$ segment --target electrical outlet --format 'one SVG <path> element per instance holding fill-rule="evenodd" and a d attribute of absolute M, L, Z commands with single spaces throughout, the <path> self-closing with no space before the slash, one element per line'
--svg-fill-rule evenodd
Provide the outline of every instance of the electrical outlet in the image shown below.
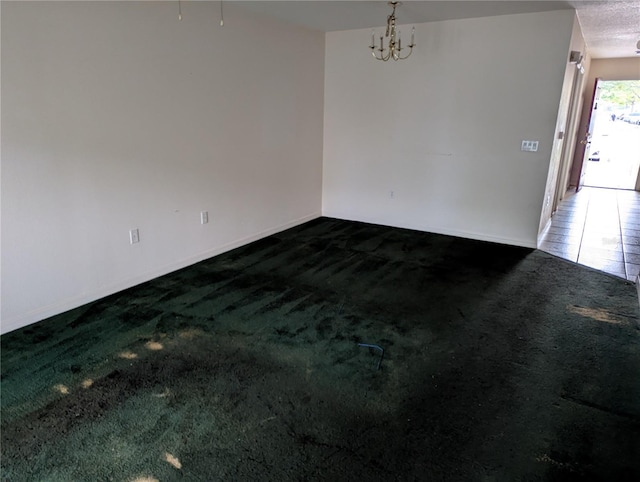
<path fill-rule="evenodd" d="M 201 224 L 207 224 L 209 221 L 208 215 L 208 211 L 201 211 Z"/>
<path fill-rule="evenodd" d="M 139 235 L 139 231 L 137 228 L 129 231 L 130 239 L 130 244 L 140 243 L 139 242 L 140 240 Z"/>

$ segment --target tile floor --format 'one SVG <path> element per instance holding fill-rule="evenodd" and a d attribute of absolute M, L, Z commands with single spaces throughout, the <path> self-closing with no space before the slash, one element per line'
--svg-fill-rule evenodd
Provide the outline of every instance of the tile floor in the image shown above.
<path fill-rule="evenodd" d="M 640 270 L 640 192 L 628 190 L 620 190 L 585 187 L 577 193 L 568 193 L 553 216 L 551 225 L 540 244 L 539 249 L 558 256 L 635 282 Z"/>

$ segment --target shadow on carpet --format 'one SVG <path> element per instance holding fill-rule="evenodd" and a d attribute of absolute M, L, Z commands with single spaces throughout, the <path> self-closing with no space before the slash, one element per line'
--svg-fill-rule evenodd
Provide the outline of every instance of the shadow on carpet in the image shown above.
<path fill-rule="evenodd" d="M 634 284 L 537 251 L 420 232 L 321 218 L 1 337 L 2 481 L 335 480 L 597 480 L 640 481 L 640 355 L 638 302 Z M 357 344 L 377 344 L 386 350 L 378 371 L 380 352 Z"/>

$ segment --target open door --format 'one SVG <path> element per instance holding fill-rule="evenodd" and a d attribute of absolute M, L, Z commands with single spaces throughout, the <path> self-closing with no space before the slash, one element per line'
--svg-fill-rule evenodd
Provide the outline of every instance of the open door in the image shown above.
<path fill-rule="evenodd" d="M 591 152 L 591 141 L 595 119 L 595 115 L 597 112 L 600 93 L 600 78 L 596 78 L 591 103 L 591 107 L 587 121 L 587 129 L 583 138 L 579 143 L 577 149 L 583 148 L 583 151 L 578 168 L 579 175 L 576 184 L 576 192 L 580 190 L 584 183 L 584 177 L 588 163 L 587 162 Z"/>

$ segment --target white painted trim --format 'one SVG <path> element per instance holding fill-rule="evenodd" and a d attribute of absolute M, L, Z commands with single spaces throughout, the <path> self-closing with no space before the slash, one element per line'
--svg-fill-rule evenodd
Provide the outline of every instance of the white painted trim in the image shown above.
<path fill-rule="evenodd" d="M 545 226 L 538 235 L 537 244 L 536 248 L 537 247 L 539 246 L 546 235 L 551 226 L 552 222 L 552 218 L 548 219 Z"/>
<path fill-rule="evenodd" d="M 315 212 L 297 219 L 243 238 L 225 244 L 199 254 L 162 267 L 144 274 L 115 283 L 102 289 L 72 297 L 29 312 L 21 316 L 7 320 L 3 320 L 0 324 L 0 334 L 5 334 L 9 332 L 76 308 L 99 299 L 138 285 L 159 277 L 184 268 L 234 249 L 321 217 L 321 212 Z"/>

